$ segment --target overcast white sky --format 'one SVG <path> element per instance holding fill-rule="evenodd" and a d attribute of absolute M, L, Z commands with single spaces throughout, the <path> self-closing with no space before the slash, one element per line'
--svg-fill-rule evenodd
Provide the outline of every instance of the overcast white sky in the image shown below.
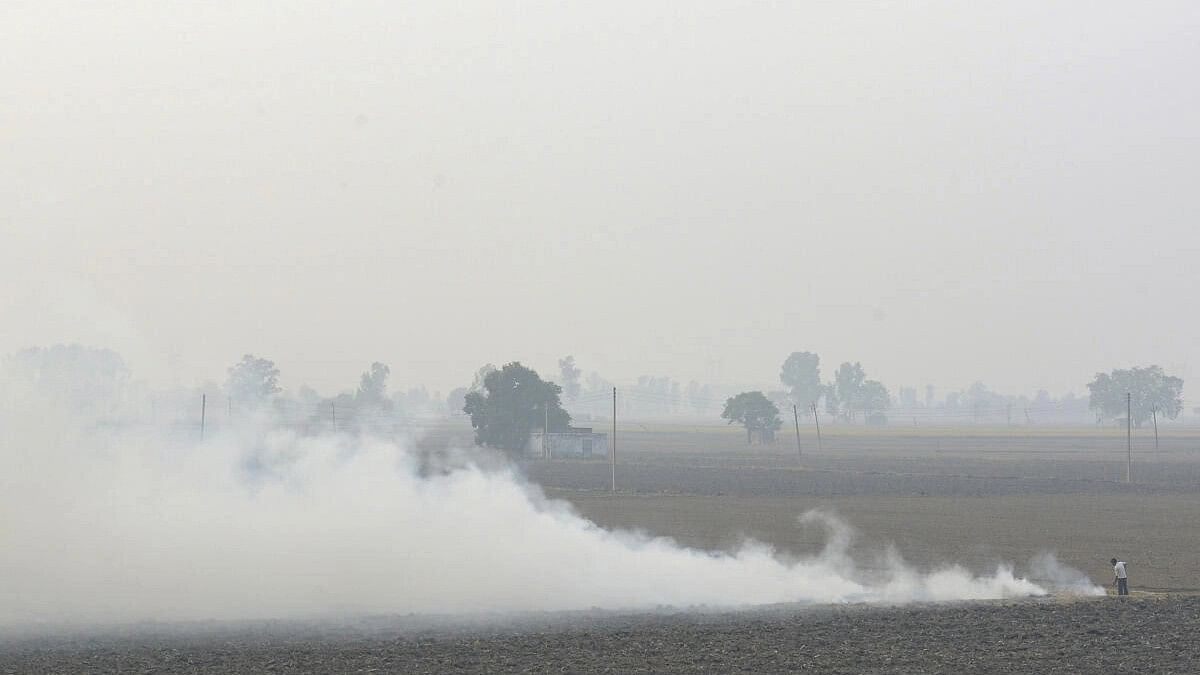
<path fill-rule="evenodd" d="M 964 386 L 977 379 L 1006 392 L 1078 390 L 1097 371 L 1155 362 L 1186 377 L 1200 377 L 1196 296 L 1200 272 L 1200 2 L 852 2 L 20 2 L 0 3 L 0 350 L 71 341 L 120 350 L 140 376 L 165 383 L 173 361 L 183 382 L 223 378 L 224 368 L 248 351 L 277 360 L 288 388 L 307 383 L 325 392 L 352 386 L 372 359 L 391 363 L 396 386 L 423 383 L 443 391 L 468 381 L 478 364 L 519 359 L 546 370 L 564 353 L 615 381 L 656 374 L 717 383 L 771 384 L 790 350 L 818 351 L 828 378 L 840 360 L 857 360 L 888 385 Z"/>

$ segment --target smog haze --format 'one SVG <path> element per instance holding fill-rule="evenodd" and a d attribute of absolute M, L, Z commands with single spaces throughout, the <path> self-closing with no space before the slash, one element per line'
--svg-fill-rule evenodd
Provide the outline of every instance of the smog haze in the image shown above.
<path fill-rule="evenodd" d="M 158 383 L 215 378 L 245 352 L 270 355 L 289 387 L 337 388 L 373 359 L 391 363 L 401 378 L 445 391 L 464 383 L 481 363 L 518 359 L 549 371 L 564 353 L 618 381 L 650 372 L 721 383 L 775 382 L 782 357 L 795 349 L 822 353 L 827 364 L 859 359 L 885 383 L 961 387 L 977 379 L 1004 390 L 1079 391 L 1097 370 L 1154 362 L 1187 379 L 1195 374 L 1196 313 L 1186 310 L 1198 254 L 1196 170 L 1200 9 L 1194 3 L 901 3 L 868 7 L 854 3 L 291 3 L 275 5 L 9 2 L 0 9 L 0 66 L 7 96 L 0 112 L 0 283 L 0 354 L 43 343 L 74 342 L 116 349 L 139 375 Z"/>

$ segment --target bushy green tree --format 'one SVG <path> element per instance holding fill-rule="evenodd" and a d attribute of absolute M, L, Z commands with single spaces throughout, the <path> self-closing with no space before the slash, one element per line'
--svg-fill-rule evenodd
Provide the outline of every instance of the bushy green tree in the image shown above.
<path fill-rule="evenodd" d="M 1130 395 L 1129 405 L 1131 418 L 1134 425 L 1140 427 L 1149 420 L 1155 411 L 1169 419 L 1175 419 L 1182 410 L 1182 397 L 1183 379 L 1167 375 L 1160 366 L 1152 365 L 1144 368 L 1138 367 L 1114 370 L 1110 374 L 1098 373 L 1093 381 L 1087 385 L 1090 393 L 1089 407 L 1102 417 L 1117 418 L 1125 416 L 1127 407 L 1126 394 Z"/>
<path fill-rule="evenodd" d="M 570 426 L 570 415 L 562 408 L 560 400 L 561 388 L 555 383 L 542 380 L 535 371 L 516 361 L 486 374 L 483 378 L 481 390 L 467 393 L 463 410 L 470 416 L 477 444 L 518 452 L 526 449 L 532 429 L 542 427 L 548 414 L 550 431 L 561 430 Z"/>
<path fill-rule="evenodd" d="M 727 400 L 721 417 L 728 420 L 728 424 L 738 423 L 743 425 L 747 432 L 747 444 L 752 443 L 755 435 L 763 442 L 782 426 L 782 421 L 779 415 L 779 409 L 760 391 L 743 392 Z"/>

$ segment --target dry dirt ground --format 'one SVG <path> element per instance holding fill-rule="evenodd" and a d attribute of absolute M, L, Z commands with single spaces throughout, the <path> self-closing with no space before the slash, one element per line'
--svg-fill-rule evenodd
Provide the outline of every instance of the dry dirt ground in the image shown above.
<path fill-rule="evenodd" d="M 1100 599 L 1074 602 L 1036 601 L 888 608 L 841 607 L 801 608 L 782 606 L 736 613 L 632 615 L 550 614 L 461 627 L 421 627 L 408 618 L 374 619 L 339 624 L 248 624 L 136 627 L 121 631 L 29 638 L 0 638 L 0 673 L 424 673 L 777 673 L 1192 673 L 1200 666 L 1200 597 L 1177 596 L 1170 598 Z"/>
<path fill-rule="evenodd" d="M 1116 556 L 1128 561 L 1133 585 L 1144 590 L 1192 592 L 1200 588 L 1200 558 L 1195 554 L 1200 535 L 1200 431 L 1164 431 L 1158 451 L 1144 430 L 1135 439 L 1132 482 L 1124 483 L 1126 452 L 1123 430 L 1083 429 L 826 430 L 821 451 L 802 427 L 803 458 L 797 458 L 794 436 L 783 436 L 776 445 L 747 447 L 738 431 L 702 427 L 652 428 L 622 433 L 618 444 L 617 493 L 610 493 L 611 468 L 605 461 L 555 460 L 524 463 L 525 473 L 551 496 L 572 502 L 583 515 L 604 526 L 640 529 L 701 548 L 728 549 L 750 536 L 797 555 L 817 551 L 821 533 L 800 529 L 796 516 L 814 507 L 834 511 L 860 531 L 858 550 L 865 555 L 892 543 L 909 562 L 926 567 L 958 562 L 983 573 L 1004 560 L 1020 566 L 1041 552 L 1051 552 L 1101 585 L 1112 581 L 1107 559 Z"/>

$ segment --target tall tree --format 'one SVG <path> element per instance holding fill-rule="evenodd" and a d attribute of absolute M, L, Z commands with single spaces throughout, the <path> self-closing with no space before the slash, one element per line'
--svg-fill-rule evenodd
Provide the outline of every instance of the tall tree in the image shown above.
<path fill-rule="evenodd" d="M 359 386 L 355 396 L 355 403 L 359 406 L 371 406 L 381 408 L 391 408 L 392 401 L 387 396 L 387 379 L 390 374 L 390 369 L 387 365 L 380 362 L 374 362 L 368 371 L 362 373 Z"/>
<path fill-rule="evenodd" d="M 1144 368 L 1138 367 L 1114 370 L 1110 374 L 1098 373 L 1093 381 L 1087 385 L 1090 392 L 1089 406 L 1102 417 L 1113 418 L 1124 417 L 1126 413 L 1126 394 L 1130 395 L 1130 413 L 1133 424 L 1139 427 L 1151 418 L 1154 411 L 1169 419 L 1175 419 L 1182 410 L 1182 397 L 1183 379 L 1167 375 L 1160 366 L 1152 365 Z"/>
<path fill-rule="evenodd" d="M 470 415 L 475 432 L 477 444 L 518 452 L 526 449 L 532 429 L 542 427 L 548 416 L 550 431 L 564 429 L 570 425 L 570 415 L 561 407 L 560 396 L 562 390 L 557 384 L 542 380 L 535 371 L 517 362 L 512 362 L 486 375 L 480 391 L 472 391 L 466 395 L 463 411 Z"/>
<path fill-rule="evenodd" d="M 780 377 L 781 382 L 789 387 L 792 402 L 798 405 L 806 407 L 818 401 L 823 393 L 824 389 L 820 379 L 819 358 L 817 354 L 809 352 L 794 352 L 788 356 L 781 368 Z"/>
<path fill-rule="evenodd" d="M 825 402 L 825 409 L 827 413 L 835 418 L 838 416 L 840 408 L 840 401 L 837 395 L 836 383 L 830 383 L 823 386 L 823 394 Z"/>
<path fill-rule="evenodd" d="M 747 431 L 747 443 L 751 444 L 756 433 L 762 443 L 782 426 L 782 421 L 779 416 L 779 409 L 760 390 L 741 393 L 727 400 L 721 417 L 728 420 L 727 424 L 741 423 Z"/>
<path fill-rule="evenodd" d="M 230 367 L 227 372 L 226 392 L 240 405 L 257 406 L 281 391 L 278 382 L 279 371 L 273 361 L 263 358 L 258 358 L 251 354 L 245 354 L 241 361 Z"/>
<path fill-rule="evenodd" d="M 876 380 L 865 380 L 861 388 L 859 405 L 865 416 L 867 423 L 878 424 L 886 422 L 886 418 L 882 415 L 890 406 L 890 396 L 888 391 L 882 383 Z"/>
<path fill-rule="evenodd" d="M 862 410 L 863 384 L 866 380 L 865 371 L 859 362 L 852 363 L 844 362 L 839 367 L 835 374 L 834 386 L 836 387 L 836 394 L 842 408 L 842 415 L 852 421 L 856 411 Z"/>
<path fill-rule="evenodd" d="M 575 401 L 579 396 L 581 389 L 581 384 L 580 380 L 582 371 L 576 365 L 575 359 L 571 354 L 558 361 L 560 372 L 561 385 L 567 401 Z"/>

